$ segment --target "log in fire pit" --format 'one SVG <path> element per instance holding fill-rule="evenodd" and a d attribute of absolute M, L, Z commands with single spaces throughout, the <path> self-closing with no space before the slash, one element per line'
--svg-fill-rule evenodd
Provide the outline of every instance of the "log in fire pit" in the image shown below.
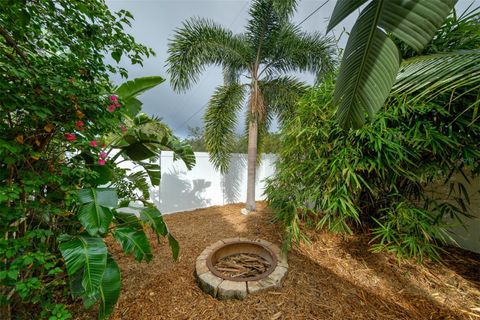
<path fill-rule="evenodd" d="M 205 249 L 196 260 L 196 276 L 201 289 L 219 299 L 225 299 L 234 298 L 241 299 L 245 298 L 247 294 L 254 293 L 274 288 L 279 288 L 288 270 L 288 266 L 285 253 L 284 255 L 277 246 L 265 240 L 251 240 L 243 238 L 232 238 L 218 241 Z"/>

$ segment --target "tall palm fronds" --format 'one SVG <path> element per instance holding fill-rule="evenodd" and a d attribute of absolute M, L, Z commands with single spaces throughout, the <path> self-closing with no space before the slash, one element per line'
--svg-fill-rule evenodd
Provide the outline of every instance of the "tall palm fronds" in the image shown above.
<path fill-rule="evenodd" d="M 210 20 L 195 18 L 188 20 L 176 32 L 169 45 L 168 71 L 172 86 L 177 91 L 184 91 L 191 88 L 198 80 L 201 73 L 210 65 L 221 66 L 224 71 L 224 85 L 218 87 L 210 100 L 205 116 L 205 134 L 207 150 L 210 152 L 212 163 L 223 172 L 227 171 L 233 144 L 234 132 L 240 112 L 246 105 L 247 111 L 247 124 L 249 140 L 248 153 L 248 176 L 247 209 L 255 211 L 255 171 L 257 152 L 263 133 L 267 132 L 271 120 L 277 115 L 281 121 L 287 119 L 296 99 L 305 90 L 304 85 L 294 78 L 286 75 L 291 72 L 309 72 L 315 74 L 318 81 L 335 66 L 333 40 L 318 33 L 306 33 L 288 21 L 295 9 L 297 1 L 263 0 L 254 0 L 249 11 L 250 16 L 244 33 L 235 34 Z"/>

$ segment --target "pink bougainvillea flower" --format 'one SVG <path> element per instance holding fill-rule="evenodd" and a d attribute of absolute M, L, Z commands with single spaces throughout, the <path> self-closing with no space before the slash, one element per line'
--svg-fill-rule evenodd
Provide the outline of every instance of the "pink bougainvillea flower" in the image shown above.
<path fill-rule="evenodd" d="M 101 166 L 105 165 L 106 162 L 105 159 L 99 159 L 98 162 L 99 165 Z"/>
<path fill-rule="evenodd" d="M 117 102 L 118 101 L 118 97 L 115 95 L 111 95 L 109 98 L 110 101 L 113 102 Z"/>
<path fill-rule="evenodd" d="M 107 108 L 108 111 L 112 113 L 113 112 L 115 111 L 116 106 L 114 105 L 109 105 Z"/>
<path fill-rule="evenodd" d="M 122 124 L 121 126 L 120 124 L 120 128 L 123 135 L 127 130 L 126 126 Z"/>
<path fill-rule="evenodd" d="M 76 135 L 71 133 L 66 133 L 64 136 L 67 140 L 71 142 L 75 140 L 76 140 Z"/>
<path fill-rule="evenodd" d="M 101 159 L 105 159 L 107 157 L 107 153 L 105 151 L 101 151 L 99 155 Z"/>
<path fill-rule="evenodd" d="M 96 140 L 91 140 L 93 141 L 90 141 L 89 145 L 92 147 L 97 147 L 98 145 Z"/>
<path fill-rule="evenodd" d="M 81 131 L 85 128 L 83 128 L 84 126 L 84 122 L 80 120 L 79 120 L 75 122 L 75 126 L 77 130 Z"/>

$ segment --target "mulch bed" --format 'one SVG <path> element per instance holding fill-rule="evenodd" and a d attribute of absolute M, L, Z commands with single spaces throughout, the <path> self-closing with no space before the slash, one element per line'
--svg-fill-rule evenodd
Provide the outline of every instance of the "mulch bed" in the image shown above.
<path fill-rule="evenodd" d="M 153 244 L 154 258 L 151 263 L 136 263 L 132 256 L 125 256 L 117 245 L 112 242 L 111 246 L 122 272 L 122 293 L 112 319 L 270 319 L 480 319 L 480 256 L 457 249 L 449 249 L 451 254 L 440 263 L 430 263 L 421 266 L 410 262 L 399 264 L 390 254 L 373 254 L 368 251 L 368 239 L 361 236 L 339 236 L 323 233 L 312 234 L 312 243 L 301 245 L 288 254 L 289 272 L 281 289 L 248 296 L 244 301 L 234 300 L 219 301 L 204 293 L 197 286 L 194 275 L 195 260 L 205 247 L 221 239 L 234 237 L 261 238 L 277 244 L 281 243 L 281 231 L 279 227 L 270 223 L 271 215 L 268 208 L 261 204 L 257 213 L 246 216 L 240 214 L 241 204 L 222 206 L 165 216 L 165 220 L 181 244 L 181 260 L 173 263 L 168 246 L 165 241 L 158 245 L 154 236 L 150 235 Z M 87 315 L 81 314 L 78 319 L 87 319 Z"/>

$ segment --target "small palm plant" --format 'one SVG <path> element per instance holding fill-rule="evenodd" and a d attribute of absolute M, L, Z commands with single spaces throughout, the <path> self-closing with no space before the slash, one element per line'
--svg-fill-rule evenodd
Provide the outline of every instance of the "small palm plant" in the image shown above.
<path fill-rule="evenodd" d="M 255 181 L 257 152 L 263 137 L 275 116 L 282 122 L 288 118 L 296 100 L 304 91 L 305 85 L 294 77 L 286 75 L 291 72 L 312 72 L 319 81 L 324 75 L 332 70 L 334 63 L 333 59 L 334 51 L 333 40 L 318 33 L 305 33 L 288 20 L 295 8 L 295 1 L 254 0 L 250 9 L 250 17 L 244 33 L 236 34 L 209 20 L 194 18 L 187 21 L 176 32 L 169 46 L 168 70 L 174 91 L 185 91 L 198 81 L 200 73 L 209 65 L 221 66 L 224 71 L 224 84 L 217 88 L 210 100 L 204 117 L 206 146 L 211 156 L 212 163 L 224 173 L 228 168 L 229 156 L 233 151 L 238 114 L 244 105 L 247 109 L 248 151 L 248 174 L 246 210 L 255 211 Z"/>

